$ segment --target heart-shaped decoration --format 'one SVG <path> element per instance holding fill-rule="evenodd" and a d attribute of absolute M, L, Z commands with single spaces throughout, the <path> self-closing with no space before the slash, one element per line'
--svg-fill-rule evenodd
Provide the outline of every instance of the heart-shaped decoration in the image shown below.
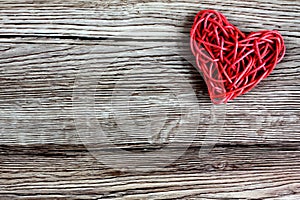
<path fill-rule="evenodd" d="M 193 26 L 191 30 L 191 48 L 193 53 L 196 58 L 197 67 L 202 74 L 206 82 L 212 101 L 216 104 L 225 103 L 253 89 L 260 81 L 268 76 L 272 72 L 275 67 L 283 58 L 286 50 L 282 36 L 276 31 L 265 31 L 253 32 L 247 35 L 242 32 L 236 27 L 228 22 L 225 16 L 218 12 L 213 10 L 205 10 L 198 13 L 195 18 Z"/>

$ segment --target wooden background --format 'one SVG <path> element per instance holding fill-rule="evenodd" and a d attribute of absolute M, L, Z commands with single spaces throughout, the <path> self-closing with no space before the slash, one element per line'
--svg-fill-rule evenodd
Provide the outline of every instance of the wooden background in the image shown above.
<path fill-rule="evenodd" d="M 0 0 L 0 188 L 0 199 L 271 199 L 300 199 L 300 98 L 299 46 L 300 42 L 300 0 L 203 0 L 158 1 L 145 0 L 120 1 L 68 0 Z M 215 112 L 209 100 L 204 82 L 199 74 L 187 60 L 188 51 L 186 38 L 196 13 L 203 9 L 216 9 L 224 13 L 231 22 L 246 32 L 268 29 L 278 29 L 285 39 L 287 50 L 286 56 L 270 76 L 250 92 L 227 105 L 224 125 L 218 124 L 219 134 L 206 136 L 217 127 L 212 125 Z M 149 138 L 152 129 L 143 131 L 149 121 L 154 121 L 154 130 L 162 126 L 166 119 L 172 122 L 184 114 L 177 105 L 169 106 L 165 101 L 178 98 L 171 92 L 191 84 L 193 91 L 186 89 L 183 95 L 196 94 L 200 112 L 199 126 L 186 126 L 181 141 L 174 148 L 179 151 L 186 146 L 191 147 L 175 161 L 164 168 L 153 168 L 149 171 L 123 171 L 103 164 L 100 159 L 92 155 L 82 143 L 76 129 L 81 130 L 80 124 L 76 124 L 73 105 L 73 94 L 78 78 L 87 77 L 86 91 L 94 87 L 95 112 L 98 120 L 113 140 L 114 148 L 106 149 L 108 153 L 120 148 L 142 154 L 144 149 L 155 152 L 155 148 L 162 140 L 171 138 L 170 131 L 165 135 L 159 134 Z M 109 117 L 112 111 L 109 102 L 116 86 L 127 88 L 132 101 L 117 105 L 120 111 Z M 127 117 L 122 110 L 129 110 L 134 125 L 120 124 L 126 131 L 118 130 L 113 117 Z M 210 153 L 199 157 L 199 150 L 205 139 L 211 144 L 218 143 Z M 155 97 L 150 106 L 147 95 Z M 89 85 L 90 77 L 100 78 Z M 174 84 L 163 85 L 163 80 L 168 80 Z M 125 77 L 125 84 L 116 84 Z M 135 161 L 144 162 L 139 158 L 131 158 Z M 135 80 L 130 73 L 140 78 Z M 190 138 L 189 134 L 195 134 L 195 138 Z"/>

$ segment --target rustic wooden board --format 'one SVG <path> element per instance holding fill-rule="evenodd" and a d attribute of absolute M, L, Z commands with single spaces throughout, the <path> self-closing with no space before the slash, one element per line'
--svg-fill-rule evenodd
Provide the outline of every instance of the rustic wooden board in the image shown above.
<path fill-rule="evenodd" d="M 118 42 L 112 45 L 112 41 L 100 41 L 101 44 L 86 45 L 70 44 L 42 44 L 45 39 L 38 41 L 23 39 L 13 40 L 14 44 L 5 43 L 2 38 L 1 71 L 1 116 L 0 120 L 1 126 L 1 144 L 15 143 L 32 144 L 36 143 L 75 144 L 81 143 L 76 136 L 76 129 L 74 121 L 72 101 L 73 91 L 76 86 L 75 81 L 87 69 L 86 76 L 91 78 L 93 73 L 99 80 L 92 82 L 87 87 L 98 87 L 102 92 L 97 93 L 99 105 L 94 107 L 99 115 L 105 115 L 104 110 L 111 109 L 112 105 L 102 106 L 107 100 L 107 95 L 112 93 L 115 88 L 107 87 L 107 84 L 114 84 L 128 76 L 122 75 L 131 68 L 135 69 L 136 76 L 145 79 L 137 85 L 133 85 L 130 76 L 127 81 L 128 87 L 134 90 L 145 84 L 152 84 L 157 86 L 161 76 L 165 76 L 167 81 L 171 80 L 175 72 L 188 81 L 195 91 L 186 91 L 187 96 L 192 93 L 198 97 L 200 123 L 198 136 L 193 140 L 201 143 L 201 136 L 210 129 L 212 107 L 203 81 L 197 71 L 184 58 L 167 49 L 176 48 L 177 42 L 169 42 L 165 46 L 161 46 L 160 42 L 152 42 L 148 44 L 129 44 L 125 42 Z M 239 143 L 262 143 L 297 142 L 300 138 L 299 125 L 299 83 L 297 79 L 299 73 L 297 62 L 287 60 L 280 64 L 271 76 L 250 93 L 227 105 L 224 126 L 219 127 L 226 129 L 222 135 L 218 135 L 220 143 L 230 144 Z M 186 82 L 178 81 L 167 86 L 174 89 L 186 87 Z M 298 57 L 298 50 L 289 52 L 292 57 Z M 143 69 L 134 66 L 152 66 L 152 73 L 147 68 Z M 131 104 L 132 108 L 140 109 L 143 105 Z M 156 96 L 164 96 L 163 91 Z M 25 44 L 30 41 L 35 44 Z M 192 127 L 192 132 L 198 127 Z M 126 103 L 119 106 L 126 107 Z M 113 134 L 118 135 L 119 130 Z M 163 70 L 169 70 L 161 74 Z M 211 140 L 217 140 L 213 136 Z M 148 87 L 149 91 L 154 90 Z M 54 41 L 49 39 L 48 42 Z M 177 108 L 176 112 L 180 112 Z"/>
<path fill-rule="evenodd" d="M 300 178 L 299 157 L 300 153 L 299 148 L 291 147 L 261 147 L 257 146 L 238 148 L 240 147 L 217 147 L 208 155 L 202 158 L 198 158 L 198 149 L 191 149 L 177 161 L 167 168 L 155 171 L 151 173 L 135 172 L 126 173 L 107 168 L 91 157 L 87 151 L 82 146 L 61 146 L 49 145 L 28 147 L 20 146 L 2 146 L 1 151 L 5 156 L 1 156 L 1 170 L 0 195 L 11 199 L 18 198 L 33 199 L 53 199 L 57 198 L 96 199 L 169 199 L 173 198 L 198 199 L 293 199 L 299 198 Z"/>
<path fill-rule="evenodd" d="M 7 0 L 0 0 L 0 193 L 0 199 L 172 199 L 300 199 L 300 166 L 299 159 L 300 131 L 299 52 L 300 36 L 299 15 L 300 2 L 296 0 L 248 1 L 234 0 L 216 1 L 208 0 L 199 2 L 194 0 L 172 1 L 89 1 Z M 225 115 L 215 122 L 216 108 L 210 103 L 204 81 L 192 65 L 187 38 L 194 16 L 200 9 L 216 9 L 221 11 L 236 25 L 246 32 L 268 29 L 278 29 L 286 39 L 287 55 L 270 76 L 252 91 L 227 105 Z M 159 134 L 149 139 L 149 134 L 161 129 L 169 130 L 167 126 L 189 111 L 188 102 L 180 102 L 186 110 L 176 104 L 165 103 L 177 97 L 195 95 L 199 109 L 196 113 L 199 117 L 199 127 L 188 124 L 177 138 L 180 142 L 174 146 L 174 152 L 184 151 L 186 147 L 191 146 L 178 160 L 164 168 L 153 169 L 149 172 L 124 172 L 108 167 L 92 156 L 82 144 L 82 139 L 76 130 L 83 128 L 76 120 L 81 115 L 74 115 L 74 93 L 84 95 L 93 88 L 95 104 L 93 113 L 116 146 L 104 150 L 110 155 L 120 148 L 135 152 L 146 148 L 155 152 L 151 144 L 164 139 L 170 135 Z M 130 119 L 137 124 L 118 124 L 124 131 L 120 131 L 110 117 L 111 113 L 123 120 L 128 117 L 127 110 L 131 112 Z M 218 142 L 211 153 L 199 156 L 200 145 L 207 143 L 213 145 Z M 132 101 L 123 102 L 124 94 L 115 95 L 118 88 L 125 88 Z M 118 113 L 111 104 L 112 93 L 117 100 Z M 153 129 L 142 131 L 151 120 Z M 150 104 L 147 94 L 153 97 Z M 133 164 L 140 158 L 132 158 Z"/>

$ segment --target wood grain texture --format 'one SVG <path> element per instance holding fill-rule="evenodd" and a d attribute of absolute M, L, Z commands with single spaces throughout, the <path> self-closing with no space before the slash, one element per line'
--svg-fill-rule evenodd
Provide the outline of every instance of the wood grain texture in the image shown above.
<path fill-rule="evenodd" d="M 169 50 L 181 45 L 175 42 L 169 42 L 162 46 L 160 42 L 152 42 L 148 44 L 140 43 L 130 44 L 123 42 L 102 41 L 92 45 L 64 44 L 40 44 L 44 41 L 31 41 L 35 44 L 23 44 L 29 39 L 17 39 L 14 44 L 3 44 L 1 60 L 1 106 L 1 144 L 16 143 L 31 144 L 38 143 L 73 144 L 81 143 L 76 134 L 72 100 L 73 92 L 76 85 L 75 80 L 80 78 L 82 74 L 89 79 L 96 77 L 97 81 L 90 81 L 86 88 L 98 88 L 96 95 L 98 99 L 95 108 L 100 121 L 108 121 L 102 117 L 112 110 L 113 105 L 103 103 L 112 99 L 113 91 L 119 89 L 114 84 L 123 79 L 126 85 L 130 90 L 128 95 L 132 95 L 137 90 L 144 85 L 162 86 L 158 81 L 162 75 L 169 83 L 174 76 L 174 72 L 178 73 L 186 81 L 177 81 L 165 86 L 173 89 L 175 94 L 177 88 L 186 88 L 188 82 L 194 89 L 185 91 L 185 95 L 194 95 L 198 97 L 200 124 L 198 130 L 199 134 L 194 141 L 201 142 L 201 136 L 207 132 L 211 119 L 212 106 L 209 100 L 205 85 L 197 71 L 181 56 Z M 299 73 L 297 62 L 287 60 L 280 64 L 271 76 L 254 90 L 226 106 L 226 113 L 224 126 L 220 127 L 225 129 L 223 134 L 219 136 L 219 142 L 227 144 L 242 143 L 263 143 L 296 142 L 300 140 L 299 124 L 299 83 L 297 79 Z M 135 99 L 131 109 L 139 109 L 146 105 Z M 140 81 L 134 80 L 126 72 L 135 69 L 136 76 L 144 80 Z M 299 48 L 295 48 L 289 55 L 297 57 Z M 158 92 L 155 96 L 161 96 L 164 100 L 168 99 L 163 92 Z M 132 117 L 139 117 L 138 111 L 133 111 Z M 119 104 L 124 110 L 127 106 L 126 102 Z M 147 87 L 144 91 L 155 91 Z M 112 134 L 120 136 L 118 130 Z M 123 115 L 120 110 L 116 115 Z M 147 66 L 143 69 L 137 67 L 140 66 Z M 180 111 L 175 109 L 174 115 Z M 182 49 L 182 55 L 187 53 Z M 121 98 L 115 94 L 114 98 Z M 163 102 L 156 102 L 156 106 Z M 197 128 L 191 127 L 193 132 Z M 218 138 L 211 137 L 213 141 Z M 166 110 L 167 114 L 172 112 Z M 149 119 L 144 115 L 145 120 Z"/>
<path fill-rule="evenodd" d="M 157 2 L 152 0 L 140 1 L 44 0 L 0 0 L 0 199 L 300 199 L 300 167 L 299 158 L 300 134 L 299 49 L 300 39 L 299 0 L 248 1 L 236 0 L 215 1 L 211 0 L 199 1 L 190 0 L 174 1 L 170 0 Z M 246 32 L 268 29 L 278 29 L 284 37 L 287 48 L 287 55 L 270 76 L 252 91 L 230 103 L 226 107 L 226 114 L 215 120 L 216 109 L 211 105 L 204 82 L 198 72 L 194 69 L 188 48 L 188 33 L 193 21 L 193 17 L 200 9 L 216 9 L 224 13 L 231 22 Z M 97 119 L 101 128 L 113 142 L 115 146 L 108 148 L 104 145 L 102 150 L 109 155 L 122 148 L 132 152 L 156 151 L 156 147 L 173 137 L 172 132 L 181 126 L 176 125 L 190 110 L 188 101 L 182 101 L 183 97 L 196 97 L 199 125 L 195 126 L 186 121 L 187 126 L 180 131 L 178 137 L 179 143 L 174 146 L 174 153 L 190 147 L 180 158 L 164 168 L 151 168 L 151 172 L 135 171 L 121 171 L 104 165 L 101 159 L 93 157 L 82 143 L 81 125 L 75 120 L 87 116 L 87 112 L 74 113 L 74 93 L 85 97 L 88 91 L 95 103 L 91 116 Z M 199 156 L 199 148 L 206 143 L 216 146 L 211 153 Z M 75 103 L 75 109 L 85 109 L 89 105 Z M 125 162 L 136 162 L 139 158 L 132 157 Z"/>
<path fill-rule="evenodd" d="M 224 12 L 231 21 L 245 31 L 249 31 L 261 29 L 279 29 L 284 35 L 288 35 L 293 41 L 299 42 L 299 34 L 298 17 L 299 3 L 295 1 L 249 1 L 245 2 L 237 0 L 227 1 L 164 1 L 160 2 L 150 1 L 133 1 L 129 2 L 125 1 L 68 1 L 64 2 L 60 1 L 55 2 L 51 1 L 21 1 L 2 1 L 1 8 L 2 23 L 0 31 L 2 35 L 22 36 L 69 37 L 79 37 L 95 39 L 112 37 L 115 38 L 119 37 L 129 39 L 157 39 L 161 40 L 170 39 L 178 39 L 179 33 L 188 33 L 194 15 L 201 9 L 216 9 Z"/>
<path fill-rule="evenodd" d="M 299 148 L 274 146 L 270 147 L 217 147 L 208 155 L 199 159 L 197 147 L 190 149 L 178 160 L 167 168 L 148 173 L 138 172 L 122 172 L 107 168 L 90 156 L 83 146 L 57 146 L 49 145 L 26 147 L 6 146 L 1 148 L 1 152 L 9 155 L 1 158 L 1 177 L 0 192 L 1 196 L 12 198 L 43 198 L 47 199 L 52 198 L 101 199 L 190 199 L 264 199 L 285 198 L 290 199 L 299 197 L 299 163 L 298 159 L 300 154 Z"/>

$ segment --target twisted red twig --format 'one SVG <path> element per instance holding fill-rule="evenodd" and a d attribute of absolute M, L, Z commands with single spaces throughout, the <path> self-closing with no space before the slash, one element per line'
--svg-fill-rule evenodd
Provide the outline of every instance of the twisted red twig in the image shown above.
<path fill-rule="evenodd" d="M 247 92 L 255 87 L 260 81 L 268 76 L 279 62 L 283 59 L 285 52 L 285 47 L 283 37 L 276 31 L 263 31 L 252 33 L 246 35 L 237 28 L 228 22 L 224 15 L 216 11 L 210 10 L 205 10 L 198 13 L 195 18 L 193 26 L 191 30 L 191 49 L 196 58 L 197 66 L 201 72 L 207 84 L 211 98 L 214 103 L 226 103 L 234 98 Z"/>

